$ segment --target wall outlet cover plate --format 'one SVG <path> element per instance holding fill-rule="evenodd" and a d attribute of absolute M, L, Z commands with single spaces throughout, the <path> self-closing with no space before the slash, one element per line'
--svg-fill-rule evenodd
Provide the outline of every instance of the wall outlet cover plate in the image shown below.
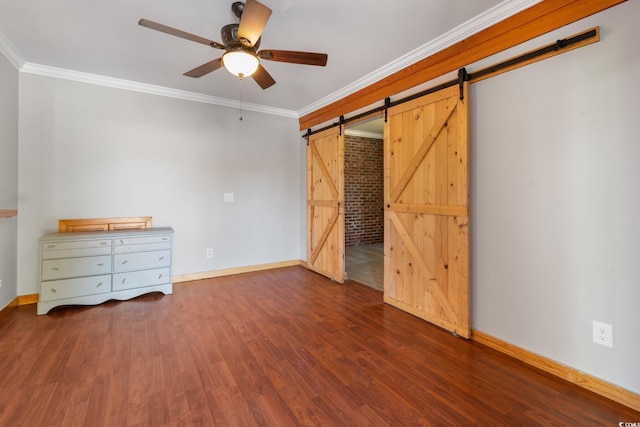
<path fill-rule="evenodd" d="M 613 346 L 612 325 L 600 322 L 593 320 L 593 342 L 602 345 L 612 348 Z"/>

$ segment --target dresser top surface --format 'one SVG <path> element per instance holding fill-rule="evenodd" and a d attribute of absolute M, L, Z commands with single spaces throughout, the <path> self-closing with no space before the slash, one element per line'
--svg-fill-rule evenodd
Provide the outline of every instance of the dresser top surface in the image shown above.
<path fill-rule="evenodd" d="M 79 232 L 60 233 L 56 232 L 47 234 L 38 239 L 41 241 L 69 240 L 85 240 L 111 238 L 125 237 L 142 237 L 149 236 L 173 234 L 174 230 L 169 227 L 156 227 L 158 228 L 136 229 L 123 230 L 101 231 Z"/>

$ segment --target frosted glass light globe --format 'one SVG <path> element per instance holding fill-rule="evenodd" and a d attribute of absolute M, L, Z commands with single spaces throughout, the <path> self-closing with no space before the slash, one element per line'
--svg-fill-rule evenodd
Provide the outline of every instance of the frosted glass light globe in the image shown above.
<path fill-rule="evenodd" d="M 251 75 L 258 69 L 259 61 L 256 56 L 244 51 L 231 51 L 224 54 L 222 58 L 223 64 L 228 71 L 237 76 L 242 77 Z"/>

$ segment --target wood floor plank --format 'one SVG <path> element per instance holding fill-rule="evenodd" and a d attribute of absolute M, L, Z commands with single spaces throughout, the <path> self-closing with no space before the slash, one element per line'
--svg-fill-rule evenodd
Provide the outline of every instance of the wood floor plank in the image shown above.
<path fill-rule="evenodd" d="M 347 280 L 343 286 L 299 266 L 277 269 L 177 284 L 173 295 L 150 294 L 128 301 L 111 301 L 95 307 L 58 307 L 45 316 L 35 316 L 35 306 L 18 306 L 0 320 L 0 425 L 57 426 L 61 425 L 122 426 L 308 426 L 413 425 L 422 426 L 469 425 L 617 425 L 620 421 L 639 422 L 639 413 L 477 343 L 461 339 L 382 302 L 382 292 Z"/>

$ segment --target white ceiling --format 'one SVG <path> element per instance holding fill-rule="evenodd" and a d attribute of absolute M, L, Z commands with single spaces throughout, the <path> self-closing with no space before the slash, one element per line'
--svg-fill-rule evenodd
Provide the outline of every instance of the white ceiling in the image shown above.
<path fill-rule="evenodd" d="M 220 56 L 220 50 L 141 27 L 137 23 L 141 17 L 220 42 L 220 27 L 238 21 L 231 11 L 232 0 L 122 0 L 100 1 L 76 0 L 0 0 L 0 49 L 21 71 L 114 85 L 166 93 L 172 96 L 200 97 L 204 102 L 235 103 L 240 99 L 240 81 L 223 69 L 197 79 L 182 76 L 184 72 Z M 250 79 L 243 81 L 243 99 L 246 104 L 277 110 L 296 117 L 305 114 L 342 97 L 540 1 L 534 0 L 261 0 L 274 11 L 263 33 L 261 48 L 326 52 L 329 58 L 326 68 L 264 61 L 264 66 L 278 83 L 264 91 Z"/>

